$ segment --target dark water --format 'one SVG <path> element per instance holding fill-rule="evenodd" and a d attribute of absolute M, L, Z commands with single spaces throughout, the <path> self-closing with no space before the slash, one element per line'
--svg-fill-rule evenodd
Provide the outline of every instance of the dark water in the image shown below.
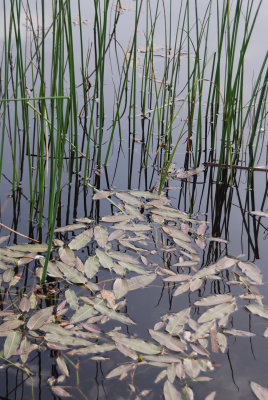
<path fill-rule="evenodd" d="M 202 214 L 204 219 L 210 222 L 208 230 L 211 235 L 220 237 L 229 241 L 227 245 L 212 244 L 199 251 L 202 266 L 213 264 L 220 256 L 244 254 L 246 259 L 254 263 L 262 270 L 264 284 L 258 288 L 266 305 L 268 300 L 267 289 L 268 276 L 267 265 L 267 243 L 268 237 L 267 218 L 254 217 L 249 212 L 253 210 L 267 210 L 267 172 L 255 171 L 251 188 L 247 190 L 248 172 L 244 170 L 235 170 L 232 184 L 216 184 L 216 170 L 212 167 L 205 167 L 204 171 L 187 181 L 185 180 L 170 180 L 166 192 L 173 206 L 194 216 Z M 268 354 L 267 339 L 262 336 L 267 324 L 264 320 L 242 309 L 232 317 L 230 324 L 234 328 L 253 332 L 257 335 L 252 338 L 228 337 L 228 351 L 224 354 L 211 354 L 215 369 L 207 375 L 213 378 L 210 382 L 201 382 L 189 383 L 195 394 L 195 399 L 203 399 L 211 392 L 216 390 L 216 400 L 233 399 L 255 399 L 248 382 L 253 381 L 267 387 Z M 128 377 L 121 381 L 117 379 L 105 380 L 107 373 L 117 365 L 126 362 L 126 358 L 118 353 L 114 352 L 109 354 L 110 359 L 103 361 L 92 361 L 89 356 L 72 357 L 72 361 L 80 368 L 70 367 L 71 375 L 63 384 L 75 399 L 135 399 L 142 390 L 153 390 L 145 397 L 149 399 L 162 399 L 163 381 L 157 384 L 152 383 L 159 372 L 158 368 L 147 366 L 139 366 L 132 380 Z M 120 148 L 118 139 L 113 142 L 112 155 L 107 168 L 102 170 L 97 182 L 99 189 L 113 189 L 117 191 L 133 189 L 149 190 L 156 183 L 161 163 L 160 158 L 153 166 L 154 152 L 152 152 L 148 170 L 144 169 L 144 149 L 143 144 L 129 139 L 127 134 Z M 127 295 L 127 313 L 136 323 L 135 327 L 121 328 L 125 333 L 149 340 L 148 330 L 165 314 L 179 311 L 193 304 L 197 297 L 197 293 L 173 298 L 168 288 L 163 288 L 163 282 L 159 279 L 150 287 Z M 47 379 L 58 374 L 56 363 L 57 351 L 45 350 L 31 353 L 28 363 L 29 367 L 34 374 L 32 378 L 27 377 L 23 372 L 11 366 L 1 370 L 0 399 L 48 399 L 57 398 L 51 391 L 47 383 Z M 45 242 L 47 238 L 47 196 L 45 201 L 43 225 L 42 229 L 38 228 L 38 209 L 34 214 L 34 221 L 29 221 L 30 207 L 26 172 L 23 176 L 21 187 L 12 192 L 10 180 L 12 179 L 10 159 L 5 159 L 0 196 L 1 222 L 19 232 Z M 75 218 L 87 216 L 99 221 L 100 217 L 115 212 L 114 208 L 105 199 L 98 202 L 92 200 L 93 190 L 84 186 L 79 176 L 73 175 L 69 185 L 67 167 L 64 176 L 60 206 L 57 218 L 57 227 L 73 223 Z M 107 77 L 107 105 L 105 112 L 110 124 L 114 100 L 114 91 Z M 184 139 L 173 160 L 177 169 L 185 166 L 186 144 Z M 131 11 L 124 13 L 119 31 L 122 35 L 122 46 L 126 40 L 123 34 L 133 16 L 134 2 L 130 2 Z M 254 41 L 263 36 L 267 4 L 263 4 L 263 9 L 256 30 Z M 251 64 L 263 50 L 253 44 L 248 55 L 249 68 L 255 69 Z M 147 120 L 137 119 L 137 138 L 141 140 L 148 127 Z M 202 290 L 202 294 L 224 293 L 229 288 L 214 288 L 208 284 Z M 91 21 L 92 17 L 86 2 L 82 2 L 82 14 Z M 25 242 L 17 234 L 11 234 L 9 244 Z M 267 155 L 264 150 L 257 164 L 267 166 Z M 163 31 L 159 28 L 156 34 L 156 43 L 162 44 Z M 7 295 L 3 296 L 6 286 L 1 288 L 2 298 L 2 309 L 6 309 Z M 128 120 L 122 120 L 122 129 L 128 132 Z M 129 384 L 134 384 L 137 393 L 131 392 Z M 114 326 L 109 322 L 104 327 L 108 330 Z M 187 167 L 192 168 L 191 153 Z M 1 235 L 6 235 L 8 230 L 1 228 Z M 71 239 L 71 234 L 65 234 L 65 240 Z M 79 95 L 78 102 L 81 106 L 82 99 Z M 85 29 L 90 29 L 90 25 L 86 25 Z M 141 30 L 140 36 L 143 43 Z M 28 283 L 32 282 L 30 277 Z"/>

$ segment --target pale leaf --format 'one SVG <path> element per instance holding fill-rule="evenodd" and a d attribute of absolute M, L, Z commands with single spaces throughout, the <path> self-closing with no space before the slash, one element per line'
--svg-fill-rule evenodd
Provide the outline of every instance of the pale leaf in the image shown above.
<path fill-rule="evenodd" d="M 79 250 L 84 247 L 91 241 L 93 234 L 93 229 L 89 229 L 84 231 L 83 232 L 75 237 L 69 244 L 69 248 L 73 250 Z"/>
<path fill-rule="evenodd" d="M 27 326 L 29 330 L 35 330 L 41 328 L 46 322 L 53 314 L 54 305 L 49 307 L 45 308 L 38 311 L 34 314 L 32 316 L 28 321 Z"/>
<path fill-rule="evenodd" d="M 256 396 L 259 400 L 267 400 L 268 398 L 268 389 L 262 386 L 255 382 L 251 381 L 250 384 L 252 390 Z"/>
<path fill-rule="evenodd" d="M 182 400 L 181 394 L 178 391 L 172 383 L 168 380 L 166 380 L 163 391 L 165 400 Z"/>

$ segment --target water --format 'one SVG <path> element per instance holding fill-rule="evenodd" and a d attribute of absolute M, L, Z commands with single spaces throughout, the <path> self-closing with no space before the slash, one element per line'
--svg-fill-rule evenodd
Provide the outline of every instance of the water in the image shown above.
<path fill-rule="evenodd" d="M 267 223 L 265 218 L 252 217 L 251 210 L 267 210 L 267 172 L 254 172 L 253 190 L 247 191 L 248 171 L 234 170 L 234 179 L 230 186 L 216 183 L 216 170 L 206 166 L 205 171 L 187 181 L 175 179 L 168 182 L 170 189 L 166 192 L 173 206 L 194 216 L 201 213 L 205 220 L 210 221 L 209 230 L 211 235 L 220 237 L 229 241 L 228 245 L 210 243 L 203 251 L 199 250 L 203 267 L 215 262 L 219 257 L 227 254 L 233 256 L 243 253 L 247 259 L 256 264 L 262 270 L 264 285 L 258 289 L 264 297 L 263 302 L 267 305 L 267 288 L 268 274 L 266 268 L 267 248 Z M 248 381 L 254 381 L 266 387 L 267 347 L 263 333 L 267 326 L 264 320 L 243 309 L 232 317 L 229 326 L 257 333 L 253 338 L 229 337 L 227 354 L 212 353 L 215 370 L 206 374 L 214 379 L 209 382 L 189 383 L 197 399 L 204 399 L 211 391 L 216 390 L 216 399 L 254 399 Z M 75 398 L 102 399 L 135 399 L 144 390 L 153 390 L 145 396 L 149 399 L 162 399 L 163 381 L 153 384 L 160 369 L 149 366 L 138 366 L 132 381 L 129 377 L 121 381 L 117 379 L 104 379 L 108 372 L 128 359 L 118 352 L 107 353 L 109 360 L 91 360 L 89 356 L 72 356 L 72 362 L 79 366 L 79 383 L 74 366 L 69 365 L 70 377 L 62 384 Z M 121 122 L 121 129 L 124 135 L 121 147 L 119 143 L 119 132 L 117 128 L 107 169 L 102 170 L 97 183 L 100 189 L 128 190 L 132 188 L 148 190 L 155 184 L 163 159 L 164 149 L 161 148 L 154 164 L 159 125 L 153 128 L 154 142 L 150 153 L 148 170 L 144 168 L 145 151 L 143 141 L 150 127 L 150 121 L 138 117 L 136 124 L 136 143 L 129 136 L 129 121 L 126 113 Z M 169 289 L 162 290 L 163 283 L 159 277 L 150 288 L 127 294 L 127 313 L 137 324 L 133 327 L 122 327 L 123 332 L 150 341 L 149 332 L 164 314 L 176 312 L 193 304 L 200 295 L 229 292 L 230 286 L 218 287 L 207 284 L 196 294 L 174 297 Z M 11 157 L 5 157 L 1 187 L 1 222 L 19 232 L 42 241 L 47 241 L 48 175 L 45 179 L 46 193 L 43 213 L 44 217 L 42 229 L 38 227 L 38 202 L 35 201 L 33 221 L 29 221 L 30 207 L 26 161 L 23 157 L 24 169 L 20 187 L 15 191 L 11 191 L 12 171 Z M 29 378 L 19 370 L 9 367 L 0 371 L 3 383 L 0 387 L 0 397 L 4 399 L 53 398 L 53 394 L 47 384 L 47 379 L 58 374 L 56 359 L 60 352 L 47 349 L 31 353 L 29 367 L 34 373 L 33 378 Z M 82 179 L 71 172 L 71 181 L 68 185 L 68 166 L 66 161 L 62 183 L 62 190 L 57 220 L 57 227 L 73 223 L 75 218 L 87 216 L 99 221 L 100 217 L 115 212 L 114 208 L 105 200 L 98 202 L 92 201 L 93 190 L 83 186 Z M 107 146 L 115 102 L 115 90 L 120 82 L 115 55 L 112 45 L 106 56 L 104 150 Z M 249 81 L 254 80 L 254 61 L 262 58 L 265 50 L 260 44 L 265 32 L 266 25 L 263 21 L 267 5 L 263 3 L 247 58 L 246 73 Z M 122 48 L 127 48 L 129 38 L 126 34 L 134 20 L 135 2 L 129 2 L 130 11 L 126 10 L 120 17 L 117 38 L 112 44 L 119 52 L 119 65 L 123 62 Z M 173 159 L 177 169 L 186 166 L 186 131 Z M 155 36 L 155 46 L 165 46 L 163 10 L 159 15 L 159 21 Z M 93 35 L 92 22 L 86 22 L 83 27 L 85 52 L 90 45 Z M 138 49 L 145 45 L 144 29 L 145 14 L 143 10 L 138 35 Z M 174 144 L 187 112 L 185 105 L 174 126 Z M 156 77 L 162 77 L 164 66 L 161 48 L 155 62 Z M 84 0 L 81 4 L 82 17 L 92 21 L 95 15 Z M 264 149 L 258 161 L 259 165 L 268 165 L 265 150 L 267 139 L 264 139 Z M 182 88 L 188 76 L 182 60 L 180 82 Z M 8 244 L 25 242 L 18 235 L 12 234 Z M 82 92 L 77 92 L 78 111 L 82 109 L 83 103 Z M 74 25 L 74 43 L 79 43 L 79 27 Z M 83 129 L 83 123 L 79 127 L 79 144 L 82 145 Z M 175 32 L 177 15 L 174 10 L 174 22 L 172 26 L 172 36 Z M 76 72 L 77 86 L 82 82 L 78 67 Z M 60 237 L 66 242 L 71 239 L 72 234 L 65 234 Z M 35 132 L 33 118 L 31 113 L 31 138 Z M 137 67 L 137 78 L 140 85 L 142 69 Z M 10 154 L 10 146 L 7 139 L 5 145 L 5 154 Z M 47 52 L 50 60 L 51 43 L 48 37 Z M 111 9 L 109 21 L 111 27 L 115 11 Z M 246 85 L 245 98 L 249 96 L 251 85 Z M 75 45 L 75 54 L 79 59 L 80 49 Z M 137 113 L 140 114 L 139 90 L 137 94 L 138 102 Z M 114 327 L 113 323 L 105 324 L 105 330 Z M 141 50 L 139 55 L 141 66 L 144 55 Z M 11 120 L 9 128 L 11 133 L 15 122 Z M 194 167 L 191 155 L 188 168 Z M 97 168 L 96 161 L 92 159 L 91 167 Z M 7 234 L 7 229 L 1 228 L 1 235 Z M 130 384 L 134 384 L 136 392 L 131 392 Z M 46 18 L 49 23 L 52 14 L 48 12 Z M 78 13 L 74 5 L 73 20 Z M 27 30 L 22 40 L 25 46 Z M 94 175 L 91 168 L 90 173 L 91 183 Z M 93 89 L 93 82 L 91 77 L 91 97 Z M 2 302 L 5 310 L 7 298 Z M 145 109 L 149 109 L 150 98 Z M 201 311 L 196 308 L 196 316 Z M 49 82 L 49 69 L 46 80 Z M 32 162 L 36 166 L 36 157 Z M 26 284 L 31 284 L 31 277 Z"/>

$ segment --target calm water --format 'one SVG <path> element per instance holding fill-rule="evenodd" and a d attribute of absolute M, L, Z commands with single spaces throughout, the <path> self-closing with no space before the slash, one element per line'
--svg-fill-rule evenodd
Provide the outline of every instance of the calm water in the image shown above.
<path fill-rule="evenodd" d="M 247 190 L 247 170 L 235 170 L 232 187 L 216 184 L 216 170 L 210 166 L 189 181 L 176 179 L 168 182 L 170 189 L 165 191 L 173 206 L 194 216 L 201 214 L 209 222 L 209 234 L 229 240 L 227 245 L 211 245 L 199 251 L 202 266 L 209 265 L 225 254 L 235 256 L 242 254 L 262 270 L 264 284 L 258 289 L 264 297 L 263 303 L 268 305 L 268 291 L 267 251 L 268 229 L 267 218 L 254 218 L 249 212 L 253 210 L 268 210 L 267 191 L 268 187 L 267 172 L 255 171 L 251 190 Z M 253 332 L 257 335 L 252 338 L 230 337 L 228 351 L 224 354 L 211 354 L 216 369 L 208 374 L 213 381 L 190 383 L 197 399 L 203 400 L 212 390 L 217 390 L 216 399 L 255 399 L 248 384 L 252 380 L 267 387 L 268 353 L 267 338 L 262 337 L 268 323 L 242 309 L 232 317 L 230 325 L 234 328 Z M 157 384 L 152 383 L 159 372 L 157 368 L 146 366 L 138 368 L 134 378 L 136 393 L 130 393 L 129 384 L 133 383 L 128 377 L 121 381 L 117 379 L 105 380 L 107 373 L 117 365 L 126 362 L 126 358 L 119 353 L 109 353 L 111 359 L 103 361 L 92 361 L 89 356 L 72 357 L 72 361 L 79 364 L 79 386 L 77 382 L 75 368 L 70 368 L 71 375 L 63 384 L 75 398 L 100 399 L 135 399 L 139 392 L 146 389 L 153 390 L 145 397 L 149 399 L 162 399 L 163 381 Z M 144 146 L 142 140 L 148 129 L 149 121 L 137 118 L 137 142 L 128 139 L 129 121 L 123 116 L 121 124 L 122 132 L 126 132 L 121 147 L 118 138 L 113 142 L 112 153 L 107 169 L 103 168 L 98 179 L 98 188 L 108 190 L 113 189 L 117 191 L 133 189 L 149 190 L 156 183 L 161 163 L 161 157 L 153 164 L 155 151 L 151 152 L 148 170 L 144 169 Z M 163 315 L 172 312 L 177 312 L 193 304 L 197 299 L 197 293 L 174 298 L 158 277 L 151 287 L 127 295 L 127 313 L 137 324 L 133 327 L 122 327 L 123 332 L 148 340 L 150 339 L 148 332 Z M 29 222 L 30 203 L 25 159 L 22 180 L 19 190 L 12 191 L 12 169 L 11 158 L 7 156 L 4 160 L 0 197 L 1 222 L 19 232 L 43 241 L 47 240 L 47 226 L 48 188 L 45 196 L 43 227 L 38 229 L 38 211 L 34 211 L 34 220 Z M 49 399 L 55 398 L 47 384 L 47 379 L 56 374 L 56 351 L 45 350 L 31 353 L 29 367 L 34 373 L 32 380 L 11 366 L 1 370 L 0 399 Z M 87 216 L 96 220 L 115 211 L 106 200 L 92 201 L 92 189 L 84 187 L 80 178 L 72 174 L 70 184 L 68 184 L 67 162 L 62 183 L 62 194 L 57 220 L 57 226 L 72 224 L 75 218 Z M 249 95 L 254 79 L 254 66 L 267 50 L 263 39 L 267 34 L 266 16 L 268 11 L 268 5 L 264 1 L 247 57 L 246 73 L 249 78 L 245 90 L 245 98 Z M 113 44 L 107 54 L 105 85 L 105 130 L 104 149 L 107 145 L 115 101 L 114 89 L 119 81 Z M 127 48 L 129 38 L 126 34 L 134 21 L 135 1 L 125 2 L 125 10 L 120 17 L 117 29 L 117 38 L 122 48 Z M 94 12 L 90 8 L 87 1 L 81 1 L 85 48 L 89 48 L 92 41 Z M 185 164 L 186 134 L 174 157 L 175 168 L 183 168 Z M 155 46 L 164 46 L 163 9 L 155 33 Z M 143 59 L 145 13 L 142 13 L 138 37 L 139 57 Z M 267 135 L 264 141 L 264 150 L 258 160 L 257 165 L 267 166 Z M 156 57 L 155 68 L 160 77 L 163 69 L 163 58 L 160 49 L 160 56 Z M 218 291 L 208 284 L 202 290 L 202 294 L 222 293 L 223 287 Z M 25 242 L 18 235 L 11 234 L 9 244 Z M 79 28 L 73 24 L 74 42 L 79 43 Z M 83 102 L 82 93 L 77 89 L 78 110 L 82 108 Z M 24 45 L 33 36 L 25 29 Z M 186 80 L 187 74 L 182 61 L 182 82 Z M 157 148 L 157 132 L 154 132 L 153 150 Z M 138 81 L 141 82 L 142 69 L 137 66 Z M 82 143 L 83 128 L 79 124 L 79 139 Z M 184 108 L 178 122 L 178 127 L 186 114 Z M 73 4 L 73 21 L 79 12 Z M 114 11 L 111 7 L 109 21 L 112 25 Z M 5 152 L 10 154 L 10 146 L 6 139 Z M 176 29 L 175 16 L 171 29 L 173 35 Z M 51 15 L 48 7 L 46 17 L 49 25 Z M 77 86 L 82 82 L 77 68 Z M 2 236 L 8 233 L 6 229 L 0 227 Z M 3 18 L 0 5 L 0 22 L 3 27 Z M 190 153 L 189 169 L 194 167 Z M 105 326 L 107 330 L 115 325 L 109 322 Z M 69 233 L 63 239 L 70 240 L 73 234 Z M 0 30 L 0 40 L 3 41 L 3 29 Z M 47 50 L 50 58 L 51 47 L 48 43 Z M 177 5 L 173 2 L 174 16 Z M 6 290 L 7 286 L 3 285 L 1 292 Z M 210 46 L 215 45 L 212 37 Z M 92 168 L 97 166 L 92 160 Z M 49 82 L 49 69 L 46 76 Z M 6 307 L 4 298 L 2 308 Z M 50 182 L 46 177 L 47 187 Z M 122 63 L 122 53 L 119 58 Z M 214 22 L 212 17 L 212 30 Z"/>

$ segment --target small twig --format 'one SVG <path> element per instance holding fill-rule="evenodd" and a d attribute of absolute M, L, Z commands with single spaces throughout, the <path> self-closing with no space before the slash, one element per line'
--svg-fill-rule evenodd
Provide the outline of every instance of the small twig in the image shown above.
<path fill-rule="evenodd" d="M 1 223 L 0 222 L 0 226 L 1 226 L 6 229 L 22 237 L 34 242 L 39 243 L 40 243 L 40 242 L 34 239 L 27 236 L 16 231 Z"/>

